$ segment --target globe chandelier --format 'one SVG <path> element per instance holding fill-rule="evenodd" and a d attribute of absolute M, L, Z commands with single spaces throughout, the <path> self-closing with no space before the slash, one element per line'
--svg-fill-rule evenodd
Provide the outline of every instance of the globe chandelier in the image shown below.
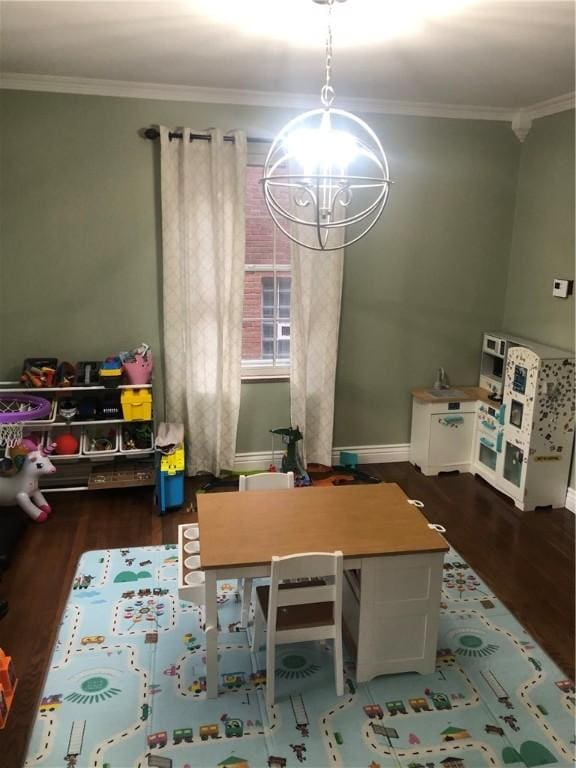
<path fill-rule="evenodd" d="M 293 242 L 315 251 L 332 251 L 351 245 L 359 240 L 371 230 L 380 216 L 387 202 L 391 183 L 386 155 L 376 134 L 363 120 L 349 112 L 331 107 L 336 94 L 330 80 L 333 54 L 331 14 L 335 0 L 313 0 L 328 7 L 325 65 L 325 83 L 321 90 L 321 108 L 303 113 L 285 125 L 274 139 L 266 158 L 262 181 L 265 200 L 269 212 L 276 225 Z M 355 175 L 350 170 L 353 164 L 363 170 Z"/>

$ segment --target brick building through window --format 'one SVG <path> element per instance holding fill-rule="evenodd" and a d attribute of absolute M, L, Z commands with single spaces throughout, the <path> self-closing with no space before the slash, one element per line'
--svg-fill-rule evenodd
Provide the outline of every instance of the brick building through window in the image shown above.
<path fill-rule="evenodd" d="M 290 361 L 290 303 L 291 281 L 291 245 L 289 239 L 277 229 L 266 207 L 261 187 L 262 167 L 250 165 L 247 170 L 246 211 L 246 248 L 243 321 L 242 363 L 246 373 L 257 372 L 286 372 Z"/>

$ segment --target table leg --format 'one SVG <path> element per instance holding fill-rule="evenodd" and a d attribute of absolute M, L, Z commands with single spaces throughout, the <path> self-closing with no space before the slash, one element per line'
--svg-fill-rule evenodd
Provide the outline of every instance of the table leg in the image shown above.
<path fill-rule="evenodd" d="M 206 624 L 205 628 L 206 646 L 206 690 L 207 698 L 217 698 L 218 694 L 218 622 L 217 599 L 217 580 L 215 571 L 207 570 L 205 573 L 205 596 Z"/>

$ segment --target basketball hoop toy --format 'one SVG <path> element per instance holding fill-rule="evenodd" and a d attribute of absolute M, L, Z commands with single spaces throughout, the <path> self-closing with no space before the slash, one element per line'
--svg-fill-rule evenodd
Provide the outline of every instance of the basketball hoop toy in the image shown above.
<path fill-rule="evenodd" d="M 20 394 L 16 395 L 0 395 L 0 447 L 12 448 L 21 442 L 23 435 L 23 423 L 43 418 L 50 413 L 51 402 L 47 399 L 31 395 Z"/>

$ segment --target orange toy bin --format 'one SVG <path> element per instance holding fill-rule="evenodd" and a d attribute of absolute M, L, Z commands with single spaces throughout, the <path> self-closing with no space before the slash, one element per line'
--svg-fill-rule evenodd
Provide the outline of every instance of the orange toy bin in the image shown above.
<path fill-rule="evenodd" d="M 0 729 L 4 728 L 13 699 L 17 683 L 16 675 L 11 657 L 5 655 L 0 648 Z"/>

